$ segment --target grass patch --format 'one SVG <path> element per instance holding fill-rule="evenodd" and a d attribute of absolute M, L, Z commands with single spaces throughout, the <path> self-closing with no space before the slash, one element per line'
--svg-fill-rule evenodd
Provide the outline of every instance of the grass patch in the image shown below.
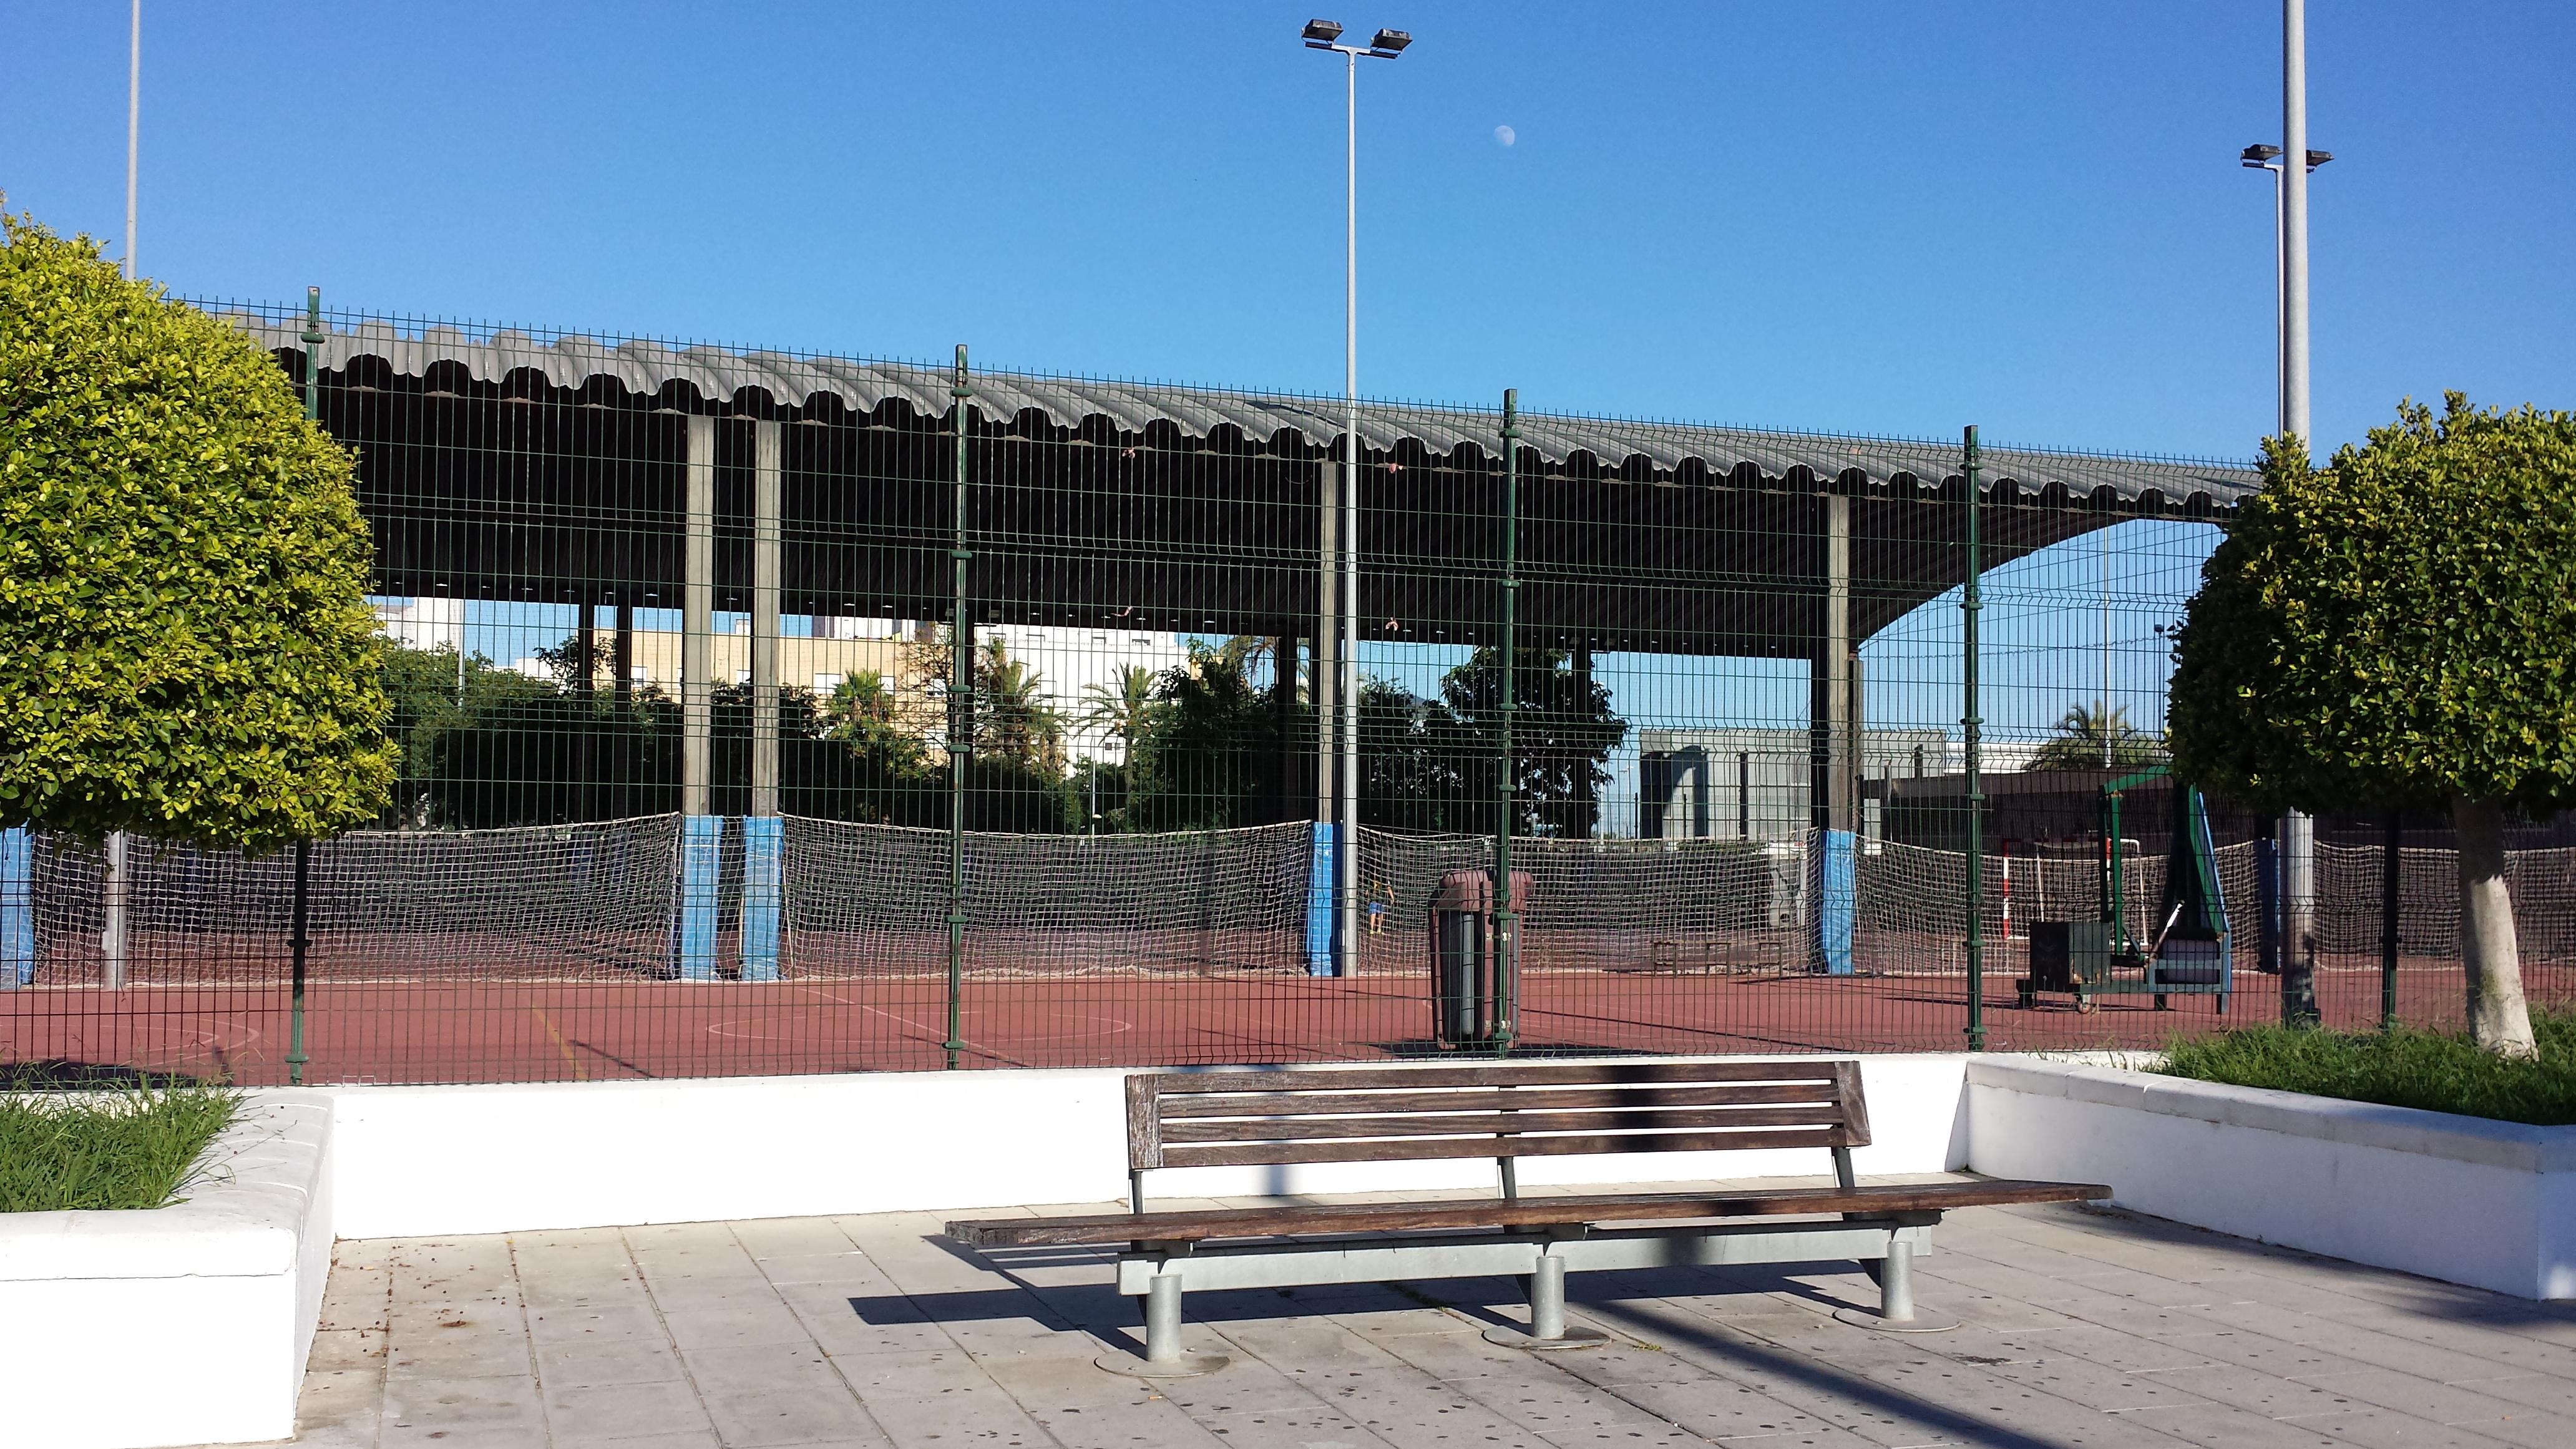
<path fill-rule="evenodd" d="M 209 1142 L 236 1119 L 243 1103 L 238 1091 L 176 1079 L 154 1086 L 148 1080 L 125 1087 L 65 1093 L 16 1090 L 0 1096 L 0 1212 L 76 1209 L 142 1209 L 168 1205 L 194 1180 L 196 1159 Z M 21 1088 L 14 1080 L 0 1087 Z"/>
<path fill-rule="evenodd" d="M 2171 1045 L 2161 1072 L 2173 1076 L 2537 1125 L 2576 1125 L 2576 1009 L 2533 1009 L 2532 1019 L 2540 1055 L 2536 1061 L 2511 1061 L 2475 1047 L 2465 1035 L 2413 1030 L 2353 1033 L 2258 1026 Z"/>

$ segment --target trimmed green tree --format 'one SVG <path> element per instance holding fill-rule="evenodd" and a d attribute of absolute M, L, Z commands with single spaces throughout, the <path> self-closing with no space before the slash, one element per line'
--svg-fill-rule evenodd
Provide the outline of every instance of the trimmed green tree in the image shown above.
<path fill-rule="evenodd" d="M 2534 1052 L 2505 870 L 2504 823 L 2510 809 L 2541 812 L 2576 801 L 2576 413 L 2476 410 L 2453 392 L 2441 417 L 2410 401 L 2395 420 L 2318 470 L 2294 441 L 2267 441 L 2263 485 L 2209 561 L 2178 638 L 2168 729 L 2179 772 L 2259 809 L 2448 808 L 2457 838 L 2469 1023 L 2478 1044 L 2513 1057 Z"/>
<path fill-rule="evenodd" d="M 26 217 L 0 215 L 0 726 L 0 821 L 37 823 L 92 840 L 116 830 L 207 847 L 268 851 L 293 840 L 322 838 L 377 816 L 400 749 L 384 730 L 389 704 L 378 672 L 382 646 L 366 602 L 371 540 L 354 504 L 352 456 L 311 421 L 278 364 L 238 330 L 120 275 L 89 238 L 63 240 Z"/>

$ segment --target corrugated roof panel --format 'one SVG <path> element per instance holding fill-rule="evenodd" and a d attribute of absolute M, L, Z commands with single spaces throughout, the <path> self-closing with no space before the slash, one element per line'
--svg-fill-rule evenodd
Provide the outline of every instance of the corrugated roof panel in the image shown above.
<path fill-rule="evenodd" d="M 320 350 L 325 371 L 343 371 L 356 357 L 380 358 L 400 375 L 421 376 L 440 363 L 456 364 L 478 382 L 497 383 L 525 368 L 558 387 L 577 389 L 594 377 L 611 377 L 632 394 L 657 395 L 671 383 L 685 383 L 710 400 L 729 400 L 749 390 L 790 408 L 827 394 L 862 415 L 897 399 L 922 416 L 943 413 L 952 405 L 946 371 L 898 364 L 695 346 L 681 351 L 643 340 L 612 343 L 569 334 L 548 343 L 509 329 L 478 338 L 443 325 L 409 333 L 383 321 L 329 330 Z M 1774 480 L 1803 469 L 1826 480 L 1856 472 L 1878 485 L 1910 476 L 1933 486 L 1958 475 L 1956 447 L 1945 444 L 1523 413 L 1522 446 L 1555 463 L 1583 453 L 1616 470 L 1640 455 L 1666 475 L 1693 461 L 1722 477 L 1748 463 Z M 1034 409 L 1062 428 L 1079 429 L 1094 416 L 1131 435 L 1161 421 L 1200 439 L 1227 425 L 1264 444 L 1290 433 L 1317 447 L 1337 443 L 1346 411 L 1339 401 L 1158 384 L 1108 382 L 978 371 L 970 376 L 976 410 L 1004 420 Z M 2154 492 L 2173 504 L 2200 498 L 2226 509 L 2254 491 L 2259 480 L 2253 469 L 2071 453 L 1993 450 L 1985 455 L 1989 486 L 2036 491 L 2055 485 L 2081 495 L 2107 488 L 2126 500 Z M 1410 441 L 1439 456 L 1470 442 L 1490 455 L 1499 448 L 1499 416 L 1484 410 L 1362 403 L 1359 431 L 1364 447 L 1385 454 Z M 236 314 L 230 319 L 274 351 L 301 349 L 301 318 Z"/>

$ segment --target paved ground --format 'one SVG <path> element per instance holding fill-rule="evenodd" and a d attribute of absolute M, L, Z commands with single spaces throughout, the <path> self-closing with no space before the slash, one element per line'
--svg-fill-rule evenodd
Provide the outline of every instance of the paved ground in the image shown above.
<path fill-rule="evenodd" d="M 1945 1225 L 1918 1281 L 1924 1307 L 1967 1320 L 1953 1334 L 1895 1337 L 1835 1323 L 1832 1307 L 1871 1300 L 1854 1271 L 1663 1271 L 1573 1278 L 1574 1316 L 1614 1336 L 1600 1349 L 1535 1357 L 1484 1344 L 1479 1330 L 1522 1311 L 1504 1281 L 1193 1296 L 1190 1347 L 1235 1355 L 1235 1365 L 1203 1379 L 1148 1385 L 1093 1368 L 1103 1340 L 1126 1341 L 1137 1320 L 1096 1257 L 1048 1249 L 992 1266 L 941 1248 L 933 1215 L 890 1215 L 342 1244 L 303 1399 L 301 1445 L 468 1448 L 593 1445 L 616 1449 L 728 1446 L 1441 1446 L 1723 1444 L 1786 1449 L 1972 1444 L 2018 1449 L 2171 1449 L 2171 1445 L 2568 1446 L 2576 1443 L 2576 1313 L 2285 1252 L 2125 1215 L 2052 1208 L 1962 1212 Z"/>

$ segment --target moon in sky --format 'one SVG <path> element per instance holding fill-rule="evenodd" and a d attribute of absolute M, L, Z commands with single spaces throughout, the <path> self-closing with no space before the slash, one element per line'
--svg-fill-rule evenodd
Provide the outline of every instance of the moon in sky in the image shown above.
<path fill-rule="evenodd" d="M 1499 125 L 1494 128 L 1493 135 L 1497 142 L 1504 147 L 1512 147 L 1516 141 L 1516 132 L 1510 125 Z"/>

